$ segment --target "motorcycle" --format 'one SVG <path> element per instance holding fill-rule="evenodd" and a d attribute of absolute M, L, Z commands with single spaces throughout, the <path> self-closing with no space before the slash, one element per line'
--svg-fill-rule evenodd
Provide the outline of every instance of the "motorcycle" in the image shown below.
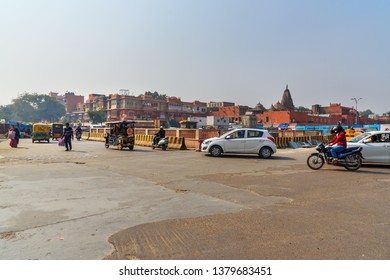
<path fill-rule="evenodd" d="M 166 138 L 160 138 L 157 143 L 158 144 L 154 144 L 155 141 L 153 139 L 152 148 L 152 149 L 159 148 L 163 149 L 161 150 L 166 150 L 168 147 L 168 138 L 164 137 Z"/>
<path fill-rule="evenodd" d="M 76 134 L 76 138 L 79 142 L 80 141 L 82 134 L 80 131 L 77 131 Z"/>
<path fill-rule="evenodd" d="M 332 149 L 323 143 L 321 143 L 316 146 L 317 153 L 312 153 L 307 159 L 307 163 L 308 167 L 314 170 L 320 169 L 325 163 L 344 167 L 350 171 L 354 171 L 358 170 L 361 166 L 363 157 L 361 152 L 363 148 L 359 147 L 347 148 L 339 153 L 339 158 L 337 163 L 333 163 L 333 159 L 330 150 Z"/>

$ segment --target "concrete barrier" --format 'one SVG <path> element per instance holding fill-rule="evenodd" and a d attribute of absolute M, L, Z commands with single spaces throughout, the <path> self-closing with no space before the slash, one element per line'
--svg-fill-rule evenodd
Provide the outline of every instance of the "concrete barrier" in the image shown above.
<path fill-rule="evenodd" d="M 88 132 L 82 132 L 82 137 L 80 137 L 84 140 L 88 140 L 90 135 L 90 133 Z"/>
<path fill-rule="evenodd" d="M 151 147 L 152 145 L 153 140 L 154 136 L 152 135 L 146 135 L 136 134 L 135 137 L 135 145 L 142 146 L 147 146 Z"/>
<path fill-rule="evenodd" d="M 168 135 L 168 148 L 184 150 L 188 149 L 187 148 L 185 144 L 185 138 L 183 137 L 169 137 Z"/>

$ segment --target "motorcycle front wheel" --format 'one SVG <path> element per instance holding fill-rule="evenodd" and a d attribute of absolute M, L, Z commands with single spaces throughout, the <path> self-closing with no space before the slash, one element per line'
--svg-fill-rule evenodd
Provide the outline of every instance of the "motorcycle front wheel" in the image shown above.
<path fill-rule="evenodd" d="M 320 156 L 320 154 L 311 154 L 307 159 L 307 163 L 308 167 L 314 170 L 318 170 L 319 169 L 324 165 L 324 161 L 323 157 Z"/>
<path fill-rule="evenodd" d="M 356 154 L 352 154 L 345 157 L 345 163 L 344 167 L 348 170 L 350 171 L 354 171 L 358 170 L 361 166 L 362 161 L 361 160 L 360 156 Z"/>

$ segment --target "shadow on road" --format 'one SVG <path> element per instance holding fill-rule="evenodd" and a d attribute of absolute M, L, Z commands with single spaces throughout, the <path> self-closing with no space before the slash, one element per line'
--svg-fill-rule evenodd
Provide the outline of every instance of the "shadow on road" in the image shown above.
<path fill-rule="evenodd" d="M 267 159 L 262 158 L 257 155 L 253 155 L 231 154 L 226 154 L 222 155 L 221 154 L 220 158 L 234 158 L 258 160 L 272 160 L 270 161 L 279 160 L 291 160 L 296 161 L 297 159 L 292 157 L 278 156 L 271 156 L 271 158 Z M 209 154 L 205 154 L 206 157 L 215 158 Z M 219 157 L 214 157 L 217 158 Z"/>

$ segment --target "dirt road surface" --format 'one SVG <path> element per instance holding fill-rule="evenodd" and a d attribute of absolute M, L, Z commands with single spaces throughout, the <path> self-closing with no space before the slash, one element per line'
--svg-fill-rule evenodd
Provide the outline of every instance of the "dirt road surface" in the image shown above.
<path fill-rule="evenodd" d="M 287 259 L 299 260 L 304 259 L 390 259 L 390 166 L 365 166 L 356 172 L 350 172 L 341 167 L 326 166 L 317 172 L 306 167 L 306 158 L 314 149 L 280 149 L 269 161 L 255 156 L 226 156 L 214 158 L 192 150 L 183 151 L 175 150 L 162 151 L 136 146 L 134 151 L 105 149 L 102 142 L 74 141 L 73 151 L 67 152 L 54 141 L 49 143 L 33 143 L 28 139 L 22 139 L 18 149 L 12 149 L 4 139 L 0 144 L 0 259 L 43 259 L 74 260 L 93 259 Z"/>

